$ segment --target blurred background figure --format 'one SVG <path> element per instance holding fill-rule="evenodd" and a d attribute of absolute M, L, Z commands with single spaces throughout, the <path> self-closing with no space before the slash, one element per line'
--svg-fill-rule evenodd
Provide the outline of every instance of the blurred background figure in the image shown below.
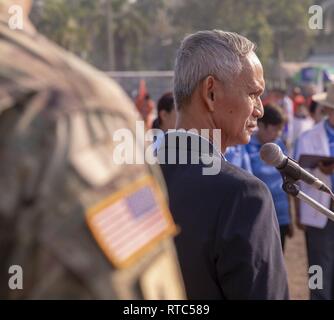
<path fill-rule="evenodd" d="M 296 199 L 297 217 L 297 225 L 306 231 L 306 239 L 308 259 L 309 266 L 316 265 L 322 267 L 323 277 L 323 288 L 318 288 L 310 290 L 310 297 L 314 300 L 334 300 L 334 222 L 330 220 L 324 215 L 320 213 L 307 204 Z M 301 135 L 297 141 L 295 149 L 295 159 L 299 160 L 301 155 L 305 154 L 314 155 L 329 156 L 334 157 L 334 84 L 331 84 L 326 92 L 314 95 L 311 99 L 322 107 L 327 117 L 316 125 L 310 130 Z M 308 169 L 311 173 L 333 189 L 334 183 L 334 164 L 326 165 L 320 163 L 315 169 Z M 311 186 L 301 182 L 300 189 L 315 200 L 333 211 L 334 207 L 333 201 L 330 196 L 313 188 Z"/>
<path fill-rule="evenodd" d="M 168 92 L 164 94 L 163 94 L 158 101 L 157 106 L 157 117 L 154 121 L 153 128 L 160 129 L 165 132 L 170 129 L 175 129 L 176 117 L 176 111 L 174 101 L 173 93 L 172 92 Z"/>
<path fill-rule="evenodd" d="M 298 106 L 307 104 L 306 103 L 306 101 L 303 95 L 300 87 L 295 87 L 292 89 L 291 98 L 291 99 L 293 103 L 293 112 L 296 113 Z"/>
<path fill-rule="evenodd" d="M 276 105 L 282 108 L 282 110 L 285 116 L 285 123 L 283 128 L 282 137 L 281 137 L 289 153 L 292 147 L 293 135 L 293 127 L 294 111 L 293 102 L 287 94 L 288 93 L 284 90 L 279 88 L 274 88 L 271 93 L 272 97 L 273 97 L 271 101 L 268 102 L 275 105 Z"/>
<path fill-rule="evenodd" d="M 138 94 L 135 100 L 136 107 L 143 118 L 144 119 L 146 128 L 148 129 L 152 128 L 153 123 L 154 119 L 155 104 L 153 100 L 151 98 L 147 90 L 145 81 L 142 79 L 141 81 L 140 79 Z"/>
<path fill-rule="evenodd" d="M 154 153 L 155 155 L 162 142 L 164 138 L 164 134 L 169 130 L 175 129 L 176 121 L 176 111 L 173 94 L 172 92 L 167 92 L 162 95 L 158 101 L 157 108 L 157 118 L 153 122 L 152 129 L 158 129 L 155 135 L 154 148 Z"/>
<path fill-rule="evenodd" d="M 309 108 L 310 116 L 311 116 L 314 122 L 314 124 L 316 124 L 322 121 L 325 116 L 324 107 L 317 102 L 312 99 Z"/>
<path fill-rule="evenodd" d="M 307 84 L 303 86 L 302 94 L 305 99 L 305 105 L 309 108 L 312 102 L 312 96 L 313 96 L 318 93 L 319 88 L 320 87 L 315 84 Z"/>
<path fill-rule="evenodd" d="M 116 164 L 113 158 L 115 149 L 114 134 L 117 129 L 127 129 L 135 136 L 135 123 L 140 117 L 133 104 L 120 87 L 102 73 L 57 46 L 36 32 L 28 18 L 31 1 L 0 0 L 0 225 L 0 299 L 164 299 L 185 298 L 183 284 L 172 239 L 176 229 L 166 203 L 166 194 L 162 177 L 158 168 L 146 164 Z M 13 5 L 19 5 L 24 11 L 23 30 L 10 30 L 8 8 Z M 11 271 L 12 266 L 18 267 L 16 274 Z"/>
<path fill-rule="evenodd" d="M 290 215 L 288 196 L 282 189 L 283 181 L 281 175 L 277 169 L 264 163 L 260 157 L 260 150 L 263 144 L 271 142 L 279 145 L 285 154 L 287 154 L 287 149 L 281 138 L 285 122 L 285 117 L 282 110 L 279 106 L 271 105 L 264 105 L 264 116 L 258 120 L 258 131 L 254 133 L 249 144 L 245 146 L 249 155 L 252 172 L 256 176 L 266 184 L 271 192 L 274 201 L 277 217 L 279 224 L 283 251 L 285 246 L 285 240 L 286 236 L 292 237 L 293 233 L 292 222 Z"/>
<path fill-rule="evenodd" d="M 292 151 L 294 146 L 294 145 L 299 136 L 304 132 L 310 129 L 314 126 L 314 121 L 311 116 L 309 111 L 305 104 L 301 104 L 297 106 L 294 116 L 293 122 L 293 126 L 292 147 Z"/>

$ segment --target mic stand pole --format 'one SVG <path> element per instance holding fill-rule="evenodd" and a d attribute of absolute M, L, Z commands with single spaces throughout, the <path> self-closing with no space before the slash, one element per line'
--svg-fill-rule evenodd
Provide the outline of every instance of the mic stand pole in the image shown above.
<path fill-rule="evenodd" d="M 300 190 L 298 186 L 293 183 L 297 182 L 291 178 L 284 175 L 282 175 L 283 177 L 283 183 L 282 187 L 284 191 L 288 194 L 298 198 L 299 199 L 305 202 L 318 211 L 323 214 L 327 216 L 330 220 L 334 221 L 334 212 L 333 212 Z"/>

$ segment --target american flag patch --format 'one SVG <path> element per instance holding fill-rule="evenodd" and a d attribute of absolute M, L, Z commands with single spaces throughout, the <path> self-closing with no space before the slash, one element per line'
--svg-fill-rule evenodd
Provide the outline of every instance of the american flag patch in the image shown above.
<path fill-rule="evenodd" d="M 87 219 L 88 225 L 99 245 L 106 255 L 116 267 L 126 267 L 136 260 L 162 239 L 171 234 L 175 233 L 175 225 L 160 190 L 151 177 L 147 177 L 134 183 L 121 190 L 95 207 L 88 210 Z"/>

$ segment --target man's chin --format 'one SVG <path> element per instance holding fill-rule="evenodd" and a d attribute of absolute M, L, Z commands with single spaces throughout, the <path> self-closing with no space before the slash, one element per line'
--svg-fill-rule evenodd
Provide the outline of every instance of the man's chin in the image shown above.
<path fill-rule="evenodd" d="M 242 145 L 247 144 L 250 142 L 251 136 L 250 134 L 247 134 L 241 138 L 239 143 L 237 144 L 244 144 Z"/>

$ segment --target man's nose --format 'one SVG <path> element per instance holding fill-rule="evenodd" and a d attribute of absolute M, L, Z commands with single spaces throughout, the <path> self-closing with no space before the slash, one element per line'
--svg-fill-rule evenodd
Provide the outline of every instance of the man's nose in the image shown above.
<path fill-rule="evenodd" d="M 254 117 L 258 118 L 262 118 L 264 114 L 264 111 L 262 102 L 260 98 L 258 98 L 254 107 L 253 114 Z"/>

